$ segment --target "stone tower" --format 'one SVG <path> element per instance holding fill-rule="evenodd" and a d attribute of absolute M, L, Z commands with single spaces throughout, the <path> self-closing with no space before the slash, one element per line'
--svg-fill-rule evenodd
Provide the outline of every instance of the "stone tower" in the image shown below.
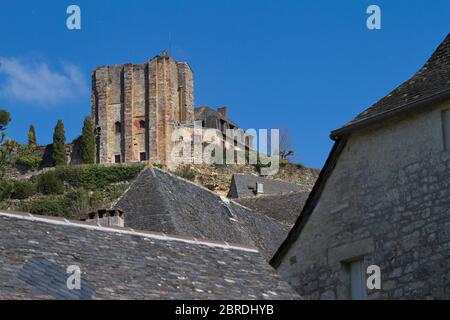
<path fill-rule="evenodd" d="M 96 131 L 97 163 L 135 162 L 149 160 L 165 163 L 170 161 L 171 143 L 171 135 L 174 128 L 181 124 L 192 122 L 194 118 L 194 88 L 192 71 L 186 62 L 177 62 L 164 51 L 161 56 L 157 56 L 143 64 L 127 64 L 97 67 L 92 74 L 92 114 L 95 121 Z"/>

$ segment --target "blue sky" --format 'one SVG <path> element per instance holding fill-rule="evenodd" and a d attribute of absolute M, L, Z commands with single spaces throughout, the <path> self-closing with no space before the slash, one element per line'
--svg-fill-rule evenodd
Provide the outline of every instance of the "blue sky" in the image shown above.
<path fill-rule="evenodd" d="M 333 143 L 328 136 L 330 131 L 339 127 L 413 74 L 425 61 L 450 30 L 450 0 L 418 1 L 347 1 L 262 1 L 150 1 L 56 1 L 52 0 L 30 1 L 14 0 L 0 3 L 0 107 L 10 111 L 13 119 L 8 131 L 10 137 L 25 143 L 28 125 L 35 124 L 39 143 L 50 143 L 57 119 L 64 120 L 68 141 L 80 135 L 83 117 L 90 114 L 90 73 L 96 66 L 123 63 L 142 63 L 167 49 L 174 59 L 188 61 L 194 71 L 196 105 L 228 106 L 230 118 L 245 128 L 289 128 L 297 161 L 316 168 L 322 167 Z M 72 3 L 81 7 L 82 30 L 70 31 L 66 28 L 66 9 Z M 372 4 L 380 5 L 382 12 L 382 30 L 366 29 L 366 8 Z"/>

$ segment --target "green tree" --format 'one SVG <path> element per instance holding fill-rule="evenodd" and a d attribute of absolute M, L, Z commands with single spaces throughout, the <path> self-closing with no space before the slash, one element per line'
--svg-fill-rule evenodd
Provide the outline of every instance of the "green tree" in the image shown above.
<path fill-rule="evenodd" d="M 36 134 L 35 129 L 33 125 L 30 125 L 28 133 L 28 145 L 31 146 L 35 146 L 37 143 Z"/>
<path fill-rule="evenodd" d="M 52 156 L 53 162 L 55 166 L 63 165 L 67 165 L 66 142 L 65 132 L 64 127 L 62 120 L 58 120 L 57 124 L 54 131 L 53 140 L 53 149 Z"/>
<path fill-rule="evenodd" d="M 87 117 L 84 119 L 84 123 L 82 131 L 81 144 L 81 156 L 84 163 L 89 164 L 93 164 L 95 161 L 95 149 L 94 128 L 93 123 L 91 117 Z"/>
<path fill-rule="evenodd" d="M 1 109 L 0 110 L 0 143 L 3 143 L 3 141 L 5 137 L 5 131 L 7 126 L 10 122 L 11 120 L 10 113 L 5 110 Z"/>

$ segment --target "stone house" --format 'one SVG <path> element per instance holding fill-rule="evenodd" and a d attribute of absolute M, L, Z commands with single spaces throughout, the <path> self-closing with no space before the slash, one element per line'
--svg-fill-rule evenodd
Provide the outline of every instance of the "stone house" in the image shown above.
<path fill-rule="evenodd" d="M 254 137 L 250 135 L 243 135 L 244 131 L 238 136 L 239 130 L 243 130 L 239 126 L 228 117 L 228 108 L 225 106 L 220 107 L 215 110 L 207 106 L 203 106 L 199 107 L 195 107 L 194 114 L 195 121 L 200 122 L 203 129 L 215 129 L 217 138 L 215 139 L 216 143 L 222 143 L 223 148 L 227 148 L 235 147 L 236 150 L 245 150 L 249 148 L 254 148 L 253 143 Z M 232 130 L 234 136 L 230 136 L 227 130 Z"/>
<path fill-rule="evenodd" d="M 194 79 L 193 72 L 188 63 L 176 61 L 164 50 L 163 53 L 142 64 L 125 64 L 97 67 L 92 73 L 92 95 L 91 99 L 92 113 L 96 129 L 96 163 L 110 163 L 137 162 L 149 160 L 164 164 L 171 168 L 175 167 L 178 161 L 172 152 L 174 144 L 177 140 L 175 130 L 183 129 L 177 132 L 187 132 L 188 140 L 193 142 L 198 135 L 203 143 L 203 128 L 213 128 L 217 130 L 213 142 L 222 144 L 226 141 L 223 132 L 228 128 L 239 128 L 227 118 L 227 107 L 221 108 L 217 112 L 207 107 L 201 107 L 194 110 Z M 201 121 L 202 125 L 199 135 L 193 128 L 196 120 Z M 211 126 L 210 120 L 215 113 L 217 120 L 217 126 Z M 199 156 L 194 154 L 184 155 L 187 159 Z"/>
<path fill-rule="evenodd" d="M 331 137 L 335 143 L 323 169 L 295 225 L 271 262 L 285 279 L 305 298 L 312 299 L 450 299 L 450 35 L 449 34 L 426 63 L 415 75 L 341 128 L 332 132 Z M 366 282 L 369 275 L 366 268 L 370 265 L 380 266 L 381 289 L 368 289 Z"/>

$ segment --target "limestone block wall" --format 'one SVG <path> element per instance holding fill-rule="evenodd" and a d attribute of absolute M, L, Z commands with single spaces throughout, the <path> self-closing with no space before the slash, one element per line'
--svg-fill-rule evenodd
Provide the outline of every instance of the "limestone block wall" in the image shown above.
<path fill-rule="evenodd" d="M 140 161 L 140 154 L 144 152 L 148 155 L 148 138 L 146 128 L 141 128 L 141 121 L 143 121 L 146 127 L 148 123 L 148 106 L 146 97 L 147 95 L 147 85 L 148 67 L 145 65 L 133 65 L 132 80 L 132 99 L 133 103 L 132 108 L 132 114 L 131 125 L 133 132 L 132 136 L 133 152 L 132 161 Z"/>
<path fill-rule="evenodd" d="M 192 72 L 187 63 L 180 63 L 175 61 L 164 52 L 161 56 L 157 56 L 145 64 L 127 64 L 95 68 L 92 77 L 92 111 L 97 130 L 97 163 L 112 163 L 120 155 L 120 162 L 135 162 L 141 160 L 141 153 L 145 152 L 146 158 L 166 163 L 170 162 L 171 138 L 172 129 L 179 121 L 193 121 L 193 77 Z M 122 127 L 117 131 L 117 123 Z"/>
<path fill-rule="evenodd" d="M 297 240 L 287 253 L 278 269 L 281 274 L 305 299 L 347 299 L 350 294 L 348 274 L 345 269 L 345 262 L 357 257 L 363 259 L 365 268 L 372 263 L 381 267 L 381 290 L 367 290 L 367 298 L 372 299 L 450 299 L 450 151 L 444 151 L 441 117 L 441 111 L 450 107 L 450 102 L 428 107 L 426 112 L 383 123 L 378 127 L 351 136 L 323 190 L 319 201 Z"/>
<path fill-rule="evenodd" d="M 193 74 L 191 69 L 187 62 L 177 62 L 179 83 L 182 88 L 180 91 L 181 106 L 182 104 L 184 113 L 183 111 L 180 117 L 181 121 L 189 121 L 194 119 L 194 87 Z"/>

